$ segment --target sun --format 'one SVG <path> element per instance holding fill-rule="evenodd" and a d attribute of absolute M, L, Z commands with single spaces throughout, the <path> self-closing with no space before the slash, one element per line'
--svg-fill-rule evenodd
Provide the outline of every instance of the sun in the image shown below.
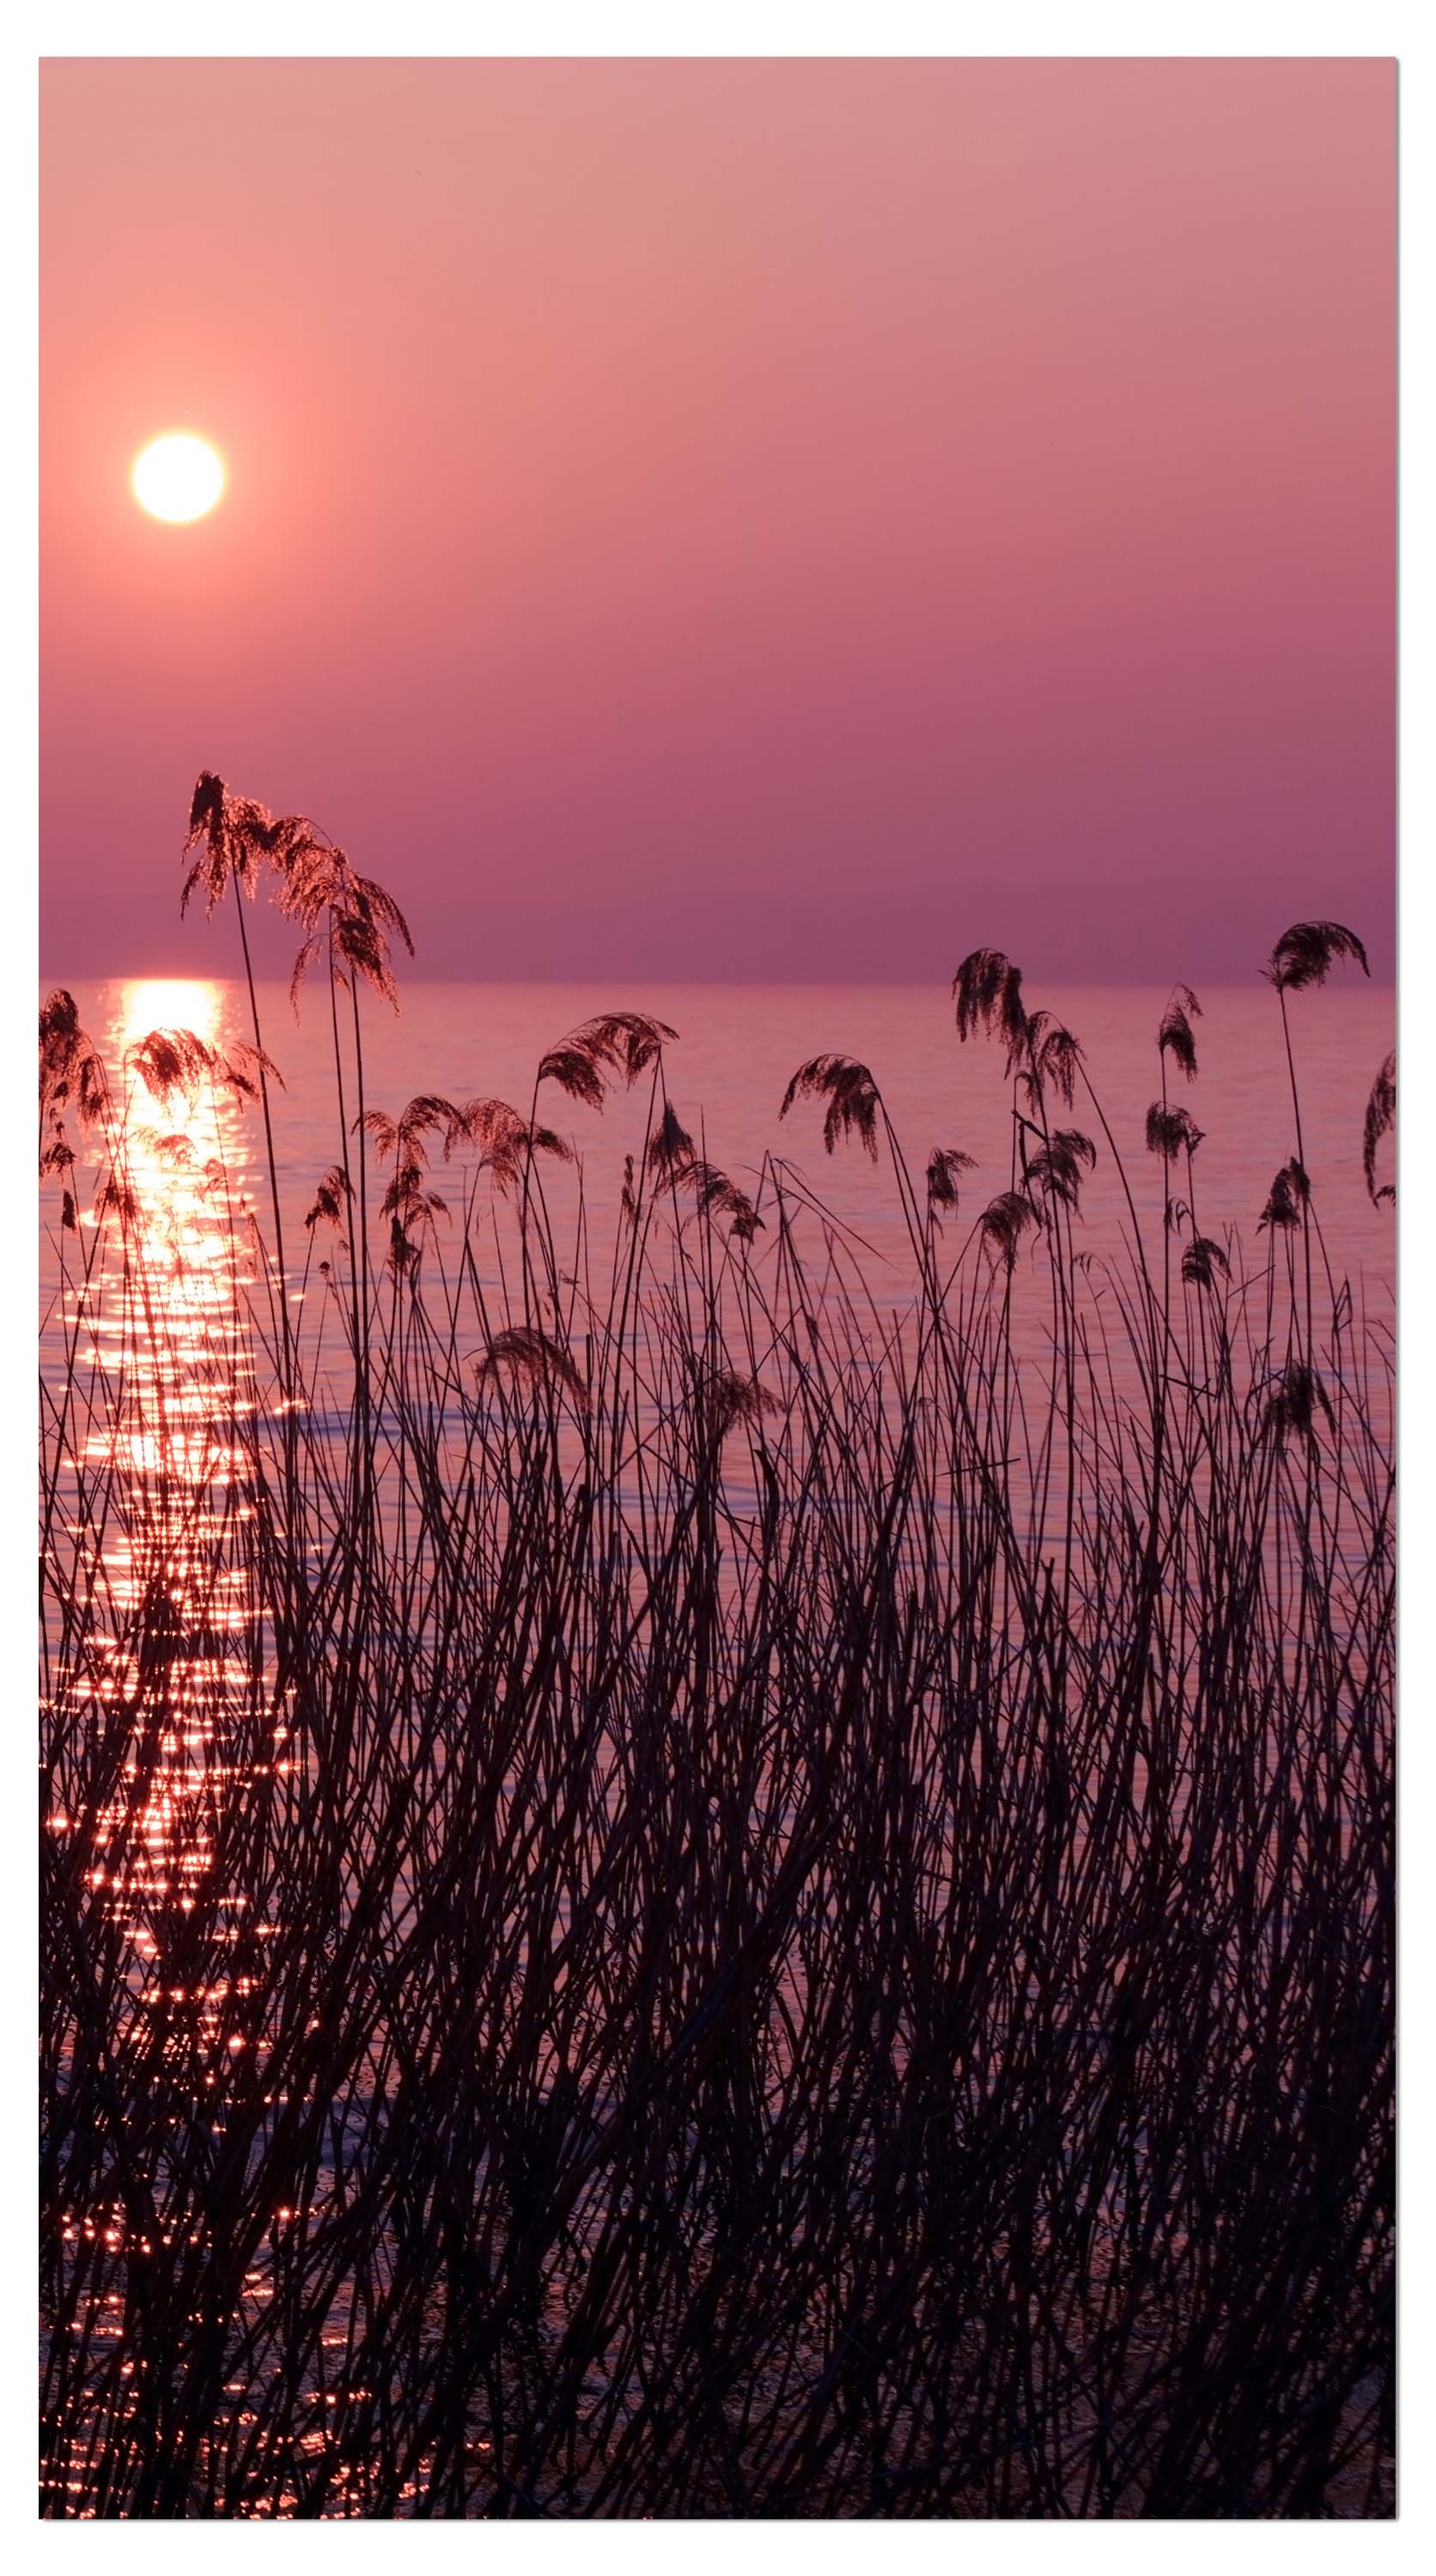
<path fill-rule="evenodd" d="M 149 513 L 168 522 L 191 521 L 212 509 L 225 487 L 225 470 L 219 455 L 205 441 L 183 432 L 160 437 L 145 447 L 133 466 L 132 485 L 136 498 Z"/>

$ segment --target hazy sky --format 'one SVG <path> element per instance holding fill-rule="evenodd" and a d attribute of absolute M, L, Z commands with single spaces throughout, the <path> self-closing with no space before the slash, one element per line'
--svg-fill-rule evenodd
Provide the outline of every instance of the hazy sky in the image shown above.
<path fill-rule="evenodd" d="M 52 61 L 42 81 L 42 965 L 51 976 L 232 969 L 230 927 L 177 922 L 178 852 L 193 774 L 204 764 L 273 806 L 308 811 L 401 898 L 431 975 L 930 980 L 990 942 L 1045 980 L 1242 980 L 1292 916 L 1349 919 L 1390 968 L 1394 829 L 1394 67 L 1375 62 Z M 145 518 L 128 490 L 135 450 L 174 427 L 213 439 L 231 482 L 212 517 L 177 528 Z"/>

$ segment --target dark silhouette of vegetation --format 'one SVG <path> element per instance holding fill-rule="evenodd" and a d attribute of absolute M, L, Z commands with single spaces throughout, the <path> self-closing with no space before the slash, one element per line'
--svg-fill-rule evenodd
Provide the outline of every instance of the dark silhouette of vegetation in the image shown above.
<path fill-rule="evenodd" d="M 781 1110 L 884 1162 L 912 1244 L 911 1299 L 895 1322 L 866 1297 L 859 1248 L 776 1157 L 749 1191 L 708 1161 L 668 1097 L 665 1025 L 615 1011 L 543 1056 L 530 1109 L 423 1094 L 393 1117 L 366 1098 L 361 990 L 391 1002 L 399 910 L 309 823 L 269 814 L 206 773 L 195 795 L 187 892 L 243 908 L 267 884 L 328 976 L 338 1139 L 286 1263 L 259 1007 L 247 1053 L 156 1031 L 113 1083 L 64 993 L 41 1016 L 41 1166 L 59 1191 L 60 1366 L 43 1380 L 42 2510 L 55 2517 L 602 2515 L 1310 2516 L 1392 2511 L 1392 1480 L 1386 1343 L 1324 1263 L 1286 1003 L 1361 946 L 1337 924 L 1298 924 L 1273 950 L 1297 1126 L 1252 1245 L 1196 1228 L 1198 1129 L 1165 1086 L 1196 1071 L 1196 997 L 1179 987 L 1157 1032 L 1155 1248 L 1077 1038 L 1026 1003 L 1009 960 L 978 950 L 955 979 L 958 1038 L 999 1041 L 1012 1087 L 1012 1166 L 966 1218 L 968 1155 L 939 1147 L 914 1180 L 870 1069 L 828 1053 L 796 1072 Z M 537 1111 L 543 1083 L 593 1112 L 613 1085 L 647 1084 L 647 1132 L 607 1235 L 580 1198 L 563 1241 L 549 1191 L 574 1149 Z M 137 1089 L 264 1119 L 271 1231 L 248 1218 L 224 1159 L 138 1124 Z M 1106 1158 L 1126 1212 L 1126 1254 L 1105 1263 L 1078 1247 L 1083 1190 Z M 1049 1318 L 1043 1364 L 1017 1350 L 1013 1298 L 1030 1262 Z M 1395 1104 L 1389 1065 L 1365 1117 L 1367 1183 Z M 147 1171 L 182 1174 L 186 1219 L 166 1236 Z M 66 1114 L 99 1167 L 84 1210 Z"/>

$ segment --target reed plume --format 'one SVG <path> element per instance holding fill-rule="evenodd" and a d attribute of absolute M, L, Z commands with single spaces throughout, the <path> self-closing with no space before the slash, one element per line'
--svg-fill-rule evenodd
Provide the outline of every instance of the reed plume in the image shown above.
<path fill-rule="evenodd" d="M 778 1113 L 784 1119 L 800 1096 L 811 1095 L 827 1101 L 823 1127 L 824 1149 L 831 1155 L 840 1139 L 855 1133 L 870 1159 L 878 1160 L 877 1122 L 881 1108 L 880 1094 L 869 1068 L 842 1054 L 826 1053 L 809 1060 L 797 1070 L 789 1082 Z"/>
<path fill-rule="evenodd" d="M 1191 988 L 1180 985 L 1174 988 L 1159 1025 L 1158 1042 L 1162 1054 L 1170 1055 L 1186 1080 L 1191 1081 L 1197 1073 L 1196 1047 L 1192 1021 L 1201 1016 L 1201 1006 Z"/>
<path fill-rule="evenodd" d="M 628 1087 L 660 1060 L 664 1044 L 675 1040 L 678 1033 L 656 1018 L 632 1011 L 617 1011 L 597 1016 L 576 1029 L 540 1060 L 537 1081 L 551 1080 L 587 1106 L 602 1107 L 607 1080 L 616 1078 Z"/>
<path fill-rule="evenodd" d="M 1298 922 L 1276 941 L 1264 972 L 1280 993 L 1323 984 L 1335 962 L 1345 959 L 1356 963 L 1369 977 L 1369 965 L 1364 945 L 1354 932 L 1337 923 L 1325 920 Z"/>
<path fill-rule="evenodd" d="M 1318 1412 L 1325 1417 L 1329 1429 L 1335 1430 L 1335 1418 L 1329 1397 L 1317 1372 L 1305 1362 L 1293 1360 L 1283 1369 L 1265 1410 L 1265 1429 L 1278 1443 L 1294 1436 L 1315 1444 Z"/>
<path fill-rule="evenodd" d="M 1038 1109 L 1050 1089 L 1069 1110 L 1074 1105 L 1077 1079 L 1082 1066 L 1082 1050 L 1074 1034 L 1041 1008 L 1026 1017 L 1017 1041 L 1018 1055 L 1024 1070 L 1018 1076 L 1031 1108 Z"/>
<path fill-rule="evenodd" d="M 312 1231 L 321 1221 L 337 1231 L 343 1222 L 353 1194 L 351 1179 L 341 1164 L 330 1167 L 317 1184 L 314 1199 L 304 1221 L 307 1230 Z"/>
<path fill-rule="evenodd" d="M 480 1386 L 504 1376 L 539 1387 L 563 1388 L 582 1412 L 588 1410 L 589 1396 L 585 1380 L 571 1356 L 538 1327 L 527 1325 L 507 1327 L 492 1338 L 487 1347 L 471 1361 L 476 1384 Z"/>
<path fill-rule="evenodd" d="M 70 992 L 56 987 L 43 1005 L 39 1021 L 40 1111 L 42 1128 L 58 1123 L 60 1112 L 72 1103 L 83 1130 L 98 1127 L 110 1111 L 109 1087 L 100 1053 L 80 1025 L 77 1006 Z"/>
<path fill-rule="evenodd" d="M 1203 1139 L 1203 1132 L 1185 1108 L 1168 1106 L 1160 1101 L 1149 1106 L 1146 1118 L 1145 1132 L 1147 1149 L 1169 1164 L 1180 1155 L 1194 1153 Z"/>
<path fill-rule="evenodd" d="M 1032 1201 L 1024 1192 L 1009 1191 L 998 1194 L 985 1208 L 979 1221 L 982 1238 L 990 1253 L 1011 1273 L 1023 1238 L 1028 1230 L 1042 1226 L 1042 1220 Z"/>
<path fill-rule="evenodd" d="M 1026 1015 L 1021 996 L 1022 974 L 1001 951 L 983 948 L 971 952 L 959 967 L 952 983 L 958 1039 L 965 1041 L 980 1031 L 1000 1036 L 1007 1049 L 1010 1071 L 1015 1067 L 1028 1036 Z"/>
<path fill-rule="evenodd" d="M 681 1189 L 692 1191 L 698 1213 L 709 1219 L 728 1218 L 730 1239 L 751 1244 L 767 1221 L 758 1214 L 754 1200 L 723 1171 L 702 1157 L 690 1155 L 687 1159 L 677 1158 L 667 1170 L 668 1186 L 675 1192 Z"/>
<path fill-rule="evenodd" d="M 1393 1184 L 1376 1185 L 1376 1160 L 1381 1139 L 1393 1128 L 1396 1105 L 1396 1058 L 1393 1050 L 1387 1055 L 1377 1073 L 1368 1098 L 1363 1122 L 1362 1167 L 1368 1193 L 1374 1204 L 1394 1199 L 1395 1192 Z"/>
<path fill-rule="evenodd" d="M 1291 1231 L 1300 1227 L 1310 1196 L 1310 1183 L 1303 1166 L 1294 1157 L 1278 1170 L 1258 1221 L 1259 1230 Z"/>
<path fill-rule="evenodd" d="M 925 1175 L 927 1203 L 930 1211 L 939 1217 L 957 1211 L 959 1204 L 958 1180 L 962 1175 L 977 1168 L 974 1158 L 961 1150 L 954 1148 L 935 1148 L 929 1158 Z"/>
<path fill-rule="evenodd" d="M 1082 1180 L 1096 1168 L 1097 1150 L 1092 1140 L 1077 1130 L 1060 1129 L 1050 1132 L 1037 1151 L 1023 1161 L 1024 1188 L 1030 1193 L 1034 1190 L 1074 1211 L 1078 1209 Z"/>
<path fill-rule="evenodd" d="M 1184 1283 L 1212 1291 L 1216 1289 L 1219 1277 L 1224 1282 L 1230 1278 L 1230 1261 L 1223 1247 L 1211 1237 L 1193 1236 L 1184 1247 L 1181 1262 L 1181 1275 Z"/>
<path fill-rule="evenodd" d="M 645 1159 L 649 1171 L 671 1181 L 680 1172 L 686 1173 L 693 1165 L 694 1139 L 683 1126 L 671 1102 L 665 1100 L 658 1124 L 650 1138 Z"/>
<path fill-rule="evenodd" d="M 496 1098 L 478 1098 L 468 1101 L 458 1113 L 455 1126 L 446 1131 L 444 1150 L 447 1160 L 461 1139 L 478 1149 L 481 1169 L 488 1170 L 495 1186 L 503 1193 L 513 1189 L 529 1168 L 533 1155 L 541 1154 L 558 1163 L 572 1163 L 575 1158 L 572 1146 L 553 1129 L 525 1117 L 507 1102 Z"/>
<path fill-rule="evenodd" d="M 776 1399 L 757 1379 L 723 1368 L 708 1371 L 696 1370 L 694 1380 L 695 1400 L 709 1439 L 720 1442 L 736 1427 L 760 1425 L 765 1415 L 775 1415 L 781 1410 Z"/>

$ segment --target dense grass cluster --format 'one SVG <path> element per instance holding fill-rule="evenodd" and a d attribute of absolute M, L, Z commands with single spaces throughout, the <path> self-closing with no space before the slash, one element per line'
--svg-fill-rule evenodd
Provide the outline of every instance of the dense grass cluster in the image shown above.
<path fill-rule="evenodd" d="M 42 1021 L 42 1157 L 60 1192 L 60 1365 L 44 1392 L 43 2509 L 52 2515 L 1318 2515 L 1392 2510 L 1392 1491 L 1386 1344 L 1327 1266 L 1299 1118 L 1251 1269 L 1196 1217 L 1199 1131 L 1171 1094 L 1196 1063 L 1195 997 L 1177 993 L 1157 1035 L 1148 1145 L 1167 1181 L 1167 1226 L 1146 1242 L 1130 1195 L 1122 1255 L 1092 1260 L 1074 1222 L 1095 1162 L 1127 1189 L 1078 1041 L 1028 1006 L 1007 960 L 977 951 L 957 977 L 958 1037 L 1007 1049 L 1012 1165 L 985 1199 L 953 1151 L 912 1176 L 866 1067 L 815 1057 L 783 1106 L 886 1164 L 912 1240 L 911 1297 L 896 1314 L 870 1304 L 855 1249 L 775 1161 L 749 1191 L 702 1157 L 667 1097 L 661 1024 L 617 1011 L 552 1050 L 528 1107 L 422 1097 L 391 1120 L 365 1099 L 360 987 L 387 991 L 398 912 L 319 835 L 200 782 L 195 881 L 214 902 L 271 880 L 328 983 L 338 1093 L 335 1153 L 296 1247 L 271 1158 L 265 1225 L 241 1216 L 222 1159 L 194 1175 L 183 1224 L 159 1242 L 136 1163 L 134 1099 L 272 1101 L 269 1057 L 157 1031 L 115 1088 L 63 995 Z M 556 1105 L 643 1084 L 648 1134 L 610 1224 L 585 1211 Z M 1299 924 L 1272 955 L 1273 1011 L 1360 948 L 1338 924 Z M 1372 1194 L 1395 1095 L 1384 1067 L 1367 1116 Z M 96 1139 L 102 1180 L 85 1211 L 66 1122 Z M 443 1158 L 464 1175 L 457 1223 L 436 1221 Z M 145 1139 L 146 1168 L 185 1169 L 180 1133 Z"/>

